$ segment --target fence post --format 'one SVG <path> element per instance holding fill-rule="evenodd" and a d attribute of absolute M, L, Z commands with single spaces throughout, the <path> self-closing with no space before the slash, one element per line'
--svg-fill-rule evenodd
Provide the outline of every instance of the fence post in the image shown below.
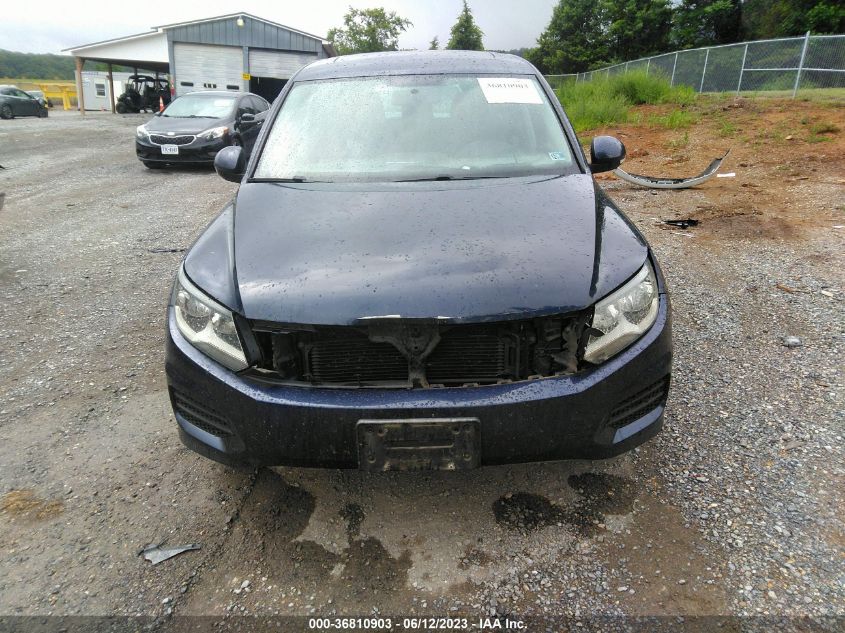
<path fill-rule="evenodd" d="M 650 74 L 649 73 L 650 63 L 651 58 L 648 58 L 647 63 L 646 71 L 646 75 Z"/>
<path fill-rule="evenodd" d="M 797 71 L 796 78 L 793 90 L 792 98 L 795 99 L 799 85 L 800 79 L 804 64 L 806 54 L 810 37 L 810 30 L 805 35 L 801 56 L 798 67 Z"/>
<path fill-rule="evenodd" d="M 748 43 L 746 43 L 744 49 L 741 68 L 737 87 L 736 92 L 737 97 L 740 92 L 743 77 L 747 55 L 748 49 Z"/>
<path fill-rule="evenodd" d="M 670 87 L 674 87 L 674 80 L 678 57 L 678 53 L 676 50 L 673 64 L 672 77 L 671 75 Z"/>
<path fill-rule="evenodd" d="M 627 74 L 628 70 L 629 62 L 626 61 L 625 66 L 625 74 Z"/>
<path fill-rule="evenodd" d="M 705 77 L 709 56 L 709 47 L 706 51 L 706 53 L 702 73 L 700 85 L 698 93 L 703 93 L 703 88 Z"/>

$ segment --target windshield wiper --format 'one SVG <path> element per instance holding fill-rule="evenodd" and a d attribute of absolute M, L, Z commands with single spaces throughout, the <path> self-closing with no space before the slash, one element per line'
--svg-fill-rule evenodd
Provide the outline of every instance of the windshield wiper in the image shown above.
<path fill-rule="evenodd" d="M 314 180 L 303 177 L 294 176 L 289 178 L 257 178 L 253 180 L 264 182 L 283 183 L 329 183 L 333 181 Z"/>

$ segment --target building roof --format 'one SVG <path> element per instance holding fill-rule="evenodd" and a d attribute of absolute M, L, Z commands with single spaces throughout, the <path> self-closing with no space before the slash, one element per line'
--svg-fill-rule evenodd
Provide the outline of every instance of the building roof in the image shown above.
<path fill-rule="evenodd" d="M 534 74 L 538 71 L 523 58 L 514 55 L 484 51 L 446 51 L 408 51 L 372 53 L 340 56 L 318 61 L 307 66 L 296 75 L 296 80 L 308 80 L 362 76 L 436 74 Z"/>
<path fill-rule="evenodd" d="M 152 28 L 159 30 L 166 30 L 174 28 L 197 24 L 241 17 L 245 17 L 279 28 L 284 29 L 303 36 L 322 41 L 325 41 L 325 37 L 312 34 L 284 25 L 256 16 L 246 12 L 238 12 L 229 14 L 212 17 L 158 26 Z"/>

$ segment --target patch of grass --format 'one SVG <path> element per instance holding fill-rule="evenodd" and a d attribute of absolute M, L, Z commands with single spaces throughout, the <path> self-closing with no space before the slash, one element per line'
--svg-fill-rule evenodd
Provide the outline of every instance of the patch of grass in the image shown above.
<path fill-rule="evenodd" d="M 811 126 L 811 132 L 815 135 L 820 135 L 829 133 L 834 134 L 839 132 L 840 128 L 834 124 L 827 122 L 820 122 Z"/>
<path fill-rule="evenodd" d="M 663 116 L 656 116 L 649 118 L 652 124 L 661 126 L 671 130 L 689 128 L 696 118 L 687 110 L 678 110 L 674 110 L 668 114 Z"/>
<path fill-rule="evenodd" d="M 733 136 L 736 132 L 736 128 L 731 122 L 727 121 L 723 121 L 720 127 L 719 133 L 723 137 L 729 137 Z"/>
<path fill-rule="evenodd" d="M 674 104 L 682 106 L 691 104 L 697 98 L 694 90 L 686 86 L 671 87 L 665 78 L 657 74 L 648 75 L 644 72 L 632 72 L 627 74 L 608 77 L 600 77 L 584 82 L 569 82 L 557 89 L 557 95 L 577 132 L 615 124 L 629 122 L 629 109 L 634 105 L 653 104 Z M 685 125 L 677 125 L 684 117 L 684 113 L 674 118 L 672 130 Z"/>
<path fill-rule="evenodd" d="M 811 134 L 807 139 L 807 143 L 812 143 L 829 142 L 833 141 L 832 137 L 814 134 Z"/>
<path fill-rule="evenodd" d="M 672 149 L 679 149 L 688 146 L 689 142 L 689 132 L 684 132 L 683 136 L 670 140 L 667 144 L 668 147 Z"/>

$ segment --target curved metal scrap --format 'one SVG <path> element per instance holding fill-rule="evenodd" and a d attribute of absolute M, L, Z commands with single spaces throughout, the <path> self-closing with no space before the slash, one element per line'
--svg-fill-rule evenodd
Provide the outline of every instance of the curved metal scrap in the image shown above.
<path fill-rule="evenodd" d="M 613 173 L 618 177 L 633 184 L 645 187 L 659 189 L 680 189 L 692 187 L 700 184 L 712 178 L 716 173 L 724 160 L 729 155 L 730 149 L 722 157 L 714 159 L 702 173 L 696 176 L 689 178 L 659 178 L 648 176 L 629 173 L 618 167 Z"/>

